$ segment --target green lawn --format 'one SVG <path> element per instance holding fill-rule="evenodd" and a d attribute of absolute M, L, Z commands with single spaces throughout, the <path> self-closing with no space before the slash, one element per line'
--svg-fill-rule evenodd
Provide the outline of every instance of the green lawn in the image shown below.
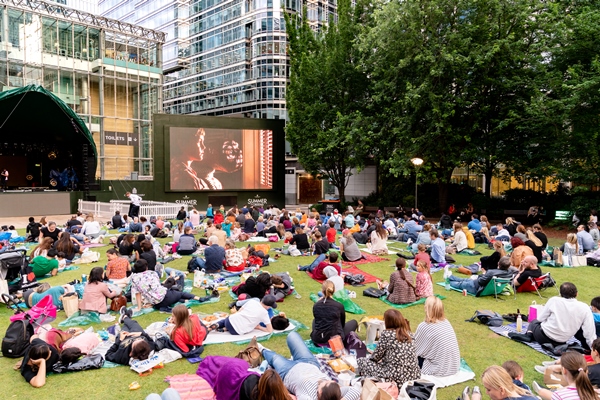
<path fill-rule="evenodd" d="M 12 367 L 16 360 L 0 357 L 0 380 L 4 398 L 34 397 L 44 399 L 78 400 L 83 396 L 93 399 L 140 399 L 153 392 L 160 392 L 168 386 L 163 380 L 167 376 L 185 373 L 194 374 L 198 365 L 182 360 L 169 364 L 147 377 L 141 378 L 126 367 L 50 376 L 45 387 L 38 389 L 31 388 Z M 477 375 L 477 382 L 470 382 L 469 385 L 480 384 L 479 377 L 487 366 L 513 359 L 521 364 L 525 372 L 525 382 L 530 384 L 532 380 L 542 380 L 542 376 L 533 370 L 533 366 L 550 359 L 525 346 L 494 334 L 486 326 L 465 322 L 476 309 L 492 309 L 502 314 L 514 312 L 519 308 L 526 313 L 532 301 L 540 302 L 539 296 L 529 293 L 519 294 L 518 298 L 503 296 L 503 300 L 497 301 L 489 297 L 483 298 L 465 297 L 454 291 L 446 292 L 443 287 L 434 285 L 434 292 L 448 297 L 444 301 L 446 313 L 456 332 L 462 355 Z M 313 257 L 283 257 L 265 269 L 271 272 L 287 271 L 294 277 L 295 285 L 302 298 L 289 297 L 278 307 L 288 315 L 310 327 L 312 319 L 310 293 L 318 291 L 320 285 L 305 274 L 296 270 L 296 265 L 309 263 Z M 583 267 L 575 269 L 548 268 L 559 284 L 565 281 L 575 282 L 580 292 L 579 299 L 587 303 L 598 294 L 594 282 L 599 272 L 593 267 Z M 82 273 L 88 274 L 92 267 L 105 265 L 106 259 L 105 252 L 108 247 L 98 248 L 103 256 L 98 264 L 80 266 L 80 270 L 65 272 L 46 281 L 52 285 L 62 284 L 80 277 Z M 371 315 L 381 315 L 386 309 L 385 304 L 378 300 L 362 296 L 362 288 L 356 288 L 357 294 L 356 302 Z M 389 256 L 389 261 L 358 266 L 366 271 L 383 279 L 388 279 L 396 256 Z M 215 345 L 206 347 L 203 355 L 221 355 L 234 356 L 243 346 L 231 345 Z M 210 313 L 216 311 L 227 311 L 227 304 L 232 300 L 225 293 L 220 302 L 193 307 L 194 312 Z M 419 305 L 401 311 L 410 322 L 413 331 L 424 318 L 423 307 Z M 289 357 L 284 336 L 272 338 L 264 345 Z M 438 399 L 454 399 L 462 393 L 463 385 L 438 390 Z M 166 314 L 155 312 L 137 318 L 142 326 L 168 318 Z M 0 332 L 4 332 L 8 324 L 11 311 L 1 306 L 0 311 Z M 184 257 L 167 265 L 184 271 L 190 257 Z M 475 256 L 457 256 L 458 263 L 469 264 L 478 260 Z M 140 381 L 141 389 L 130 393 L 127 386 L 133 381 Z M 480 244 L 477 249 L 486 255 L 492 252 Z M 442 271 L 434 275 L 434 282 L 442 281 Z M 65 318 L 64 312 L 60 312 L 55 324 Z M 309 337 L 309 330 L 299 332 L 305 338 Z M 110 324 L 101 324 L 93 328 L 100 329 Z M 551 245 L 556 245 L 559 241 L 551 240 Z M 358 334 L 364 339 L 364 330 Z M 200 290 L 195 288 L 194 293 L 200 294 Z M 347 314 L 347 320 L 355 317 Z"/>

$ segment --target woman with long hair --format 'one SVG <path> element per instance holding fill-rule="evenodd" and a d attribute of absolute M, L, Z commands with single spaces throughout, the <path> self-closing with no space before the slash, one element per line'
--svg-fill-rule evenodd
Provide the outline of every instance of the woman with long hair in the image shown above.
<path fill-rule="evenodd" d="M 58 241 L 55 242 L 54 246 L 57 252 L 64 252 L 66 260 L 73 260 L 76 254 L 80 253 L 80 247 L 72 243 L 71 237 L 69 233 L 65 231 L 60 234 Z"/>
<path fill-rule="evenodd" d="M 391 274 L 389 283 L 377 281 L 378 287 L 381 289 L 386 289 L 388 293 L 387 298 L 388 301 L 394 304 L 408 304 L 417 301 L 416 288 L 413 283 L 413 278 L 411 273 L 406 270 L 406 260 L 403 258 L 398 258 L 395 262 L 396 270 Z"/>
<path fill-rule="evenodd" d="M 389 309 L 384 314 L 385 330 L 381 333 L 379 342 L 375 351 L 372 355 L 366 358 L 358 358 L 359 374 L 364 377 L 375 377 L 380 379 L 393 380 L 400 388 L 404 382 L 411 380 L 419 379 L 421 374 L 413 341 L 413 337 L 408 323 L 399 310 Z"/>
<path fill-rule="evenodd" d="M 533 225 L 533 227 L 534 235 L 540 240 L 542 244 L 541 245 L 544 249 L 547 247 L 548 243 L 548 239 L 546 235 L 543 230 L 542 226 L 538 223 L 537 223 Z"/>
<path fill-rule="evenodd" d="M 525 241 L 525 245 L 531 248 L 533 252 L 536 257 L 538 262 L 540 262 L 543 260 L 542 251 L 546 248 L 542 246 L 542 242 L 539 238 L 535 236 L 534 232 L 530 229 L 526 230 L 527 240 Z"/>
<path fill-rule="evenodd" d="M 496 240 L 493 245 L 494 252 L 488 256 L 484 256 L 480 258 L 481 263 L 481 267 L 483 270 L 498 269 L 498 263 L 502 257 L 504 257 L 506 254 L 504 247 L 504 243 L 502 241 Z"/>
<path fill-rule="evenodd" d="M 363 256 L 350 230 L 346 229 L 342 232 L 342 237 L 340 240 L 340 251 L 342 259 L 350 262 L 357 261 L 363 258 Z"/>
<path fill-rule="evenodd" d="M 116 292 L 112 292 L 103 280 L 104 276 L 104 271 L 102 267 L 94 267 L 89 274 L 88 282 L 85 286 L 82 298 L 79 304 L 79 309 L 83 311 L 94 311 L 103 314 L 107 313 L 107 298 L 112 299 L 120 294 Z"/>
<path fill-rule="evenodd" d="M 482 375 L 482 382 L 488 395 L 491 400 L 534 400 L 537 398 L 528 391 L 514 384 L 513 379 L 507 371 L 502 367 L 494 365 L 487 368 Z M 475 385 L 472 395 L 469 397 L 469 387 L 466 387 L 464 391 L 463 390 L 462 400 L 479 400 L 482 398 L 479 388 Z"/>
<path fill-rule="evenodd" d="M 567 240 L 563 248 L 563 265 L 568 266 L 572 266 L 572 257 L 579 254 L 579 246 L 577 236 L 575 233 L 569 233 L 567 236 Z"/>
<path fill-rule="evenodd" d="M 513 249 L 512 253 L 510 257 L 511 265 L 517 268 L 521 265 L 522 260 L 527 256 L 531 255 L 533 256 L 534 254 L 531 248 L 525 245 L 525 243 L 520 239 L 516 237 L 512 237 L 510 241 L 511 245 Z"/>
<path fill-rule="evenodd" d="M 446 248 L 446 253 L 459 253 L 464 250 L 468 248 L 468 244 L 467 237 L 460 222 L 455 222 L 453 226 L 454 235 L 454 239 L 452 243 Z"/>
<path fill-rule="evenodd" d="M 375 230 L 371 232 L 370 237 L 371 241 L 370 246 L 371 253 L 374 255 L 388 255 L 388 250 L 386 242 L 388 237 L 388 233 L 387 231 L 380 222 L 375 222 Z"/>
<path fill-rule="evenodd" d="M 326 344 L 332 336 L 340 335 L 343 339 L 349 332 L 354 331 L 358 328 L 358 324 L 356 320 L 346 321 L 346 315 L 344 306 L 332 298 L 335 291 L 334 283 L 326 280 L 322 286 L 323 297 L 316 302 L 313 307 L 313 315 L 314 319 L 312 325 L 312 331 L 310 336 L 313 342 L 317 344 Z"/>
<path fill-rule="evenodd" d="M 460 352 L 455 332 L 452 326 L 445 316 L 443 304 L 439 298 L 433 296 L 426 299 L 425 304 L 425 320 L 419 324 L 414 335 L 414 343 L 420 366 L 423 374 L 441 377 L 453 375 L 459 371 L 460 365 Z"/>
<path fill-rule="evenodd" d="M 517 232 L 517 226 L 520 224 L 512 219 L 514 218 L 508 217 L 507 219 L 506 217 L 505 223 L 506 223 L 504 227 L 509 233 L 511 237 L 515 235 Z"/>
<path fill-rule="evenodd" d="M 267 369 L 258 381 L 256 400 L 291 400 L 289 393 L 278 373 L 273 369 Z"/>
<path fill-rule="evenodd" d="M 189 309 L 183 304 L 177 304 L 172 310 L 172 314 L 169 321 L 174 324 L 174 326 L 170 334 L 170 338 L 182 353 L 189 353 L 193 352 L 197 355 L 201 354 L 202 350 L 197 348 L 203 345 L 202 344 L 207 334 L 207 329 L 201 324 L 197 315 L 191 313 Z"/>
<path fill-rule="evenodd" d="M 32 259 L 38 256 L 46 256 L 48 252 L 49 249 L 52 248 L 54 242 L 52 238 L 50 237 L 44 237 L 40 243 L 35 247 L 31 253 L 31 259 Z"/>

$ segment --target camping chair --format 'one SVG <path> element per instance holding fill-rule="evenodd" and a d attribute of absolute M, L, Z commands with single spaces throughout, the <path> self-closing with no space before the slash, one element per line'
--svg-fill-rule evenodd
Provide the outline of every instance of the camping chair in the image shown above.
<path fill-rule="evenodd" d="M 492 278 L 485 287 L 482 292 L 479 293 L 477 297 L 480 297 L 494 295 L 495 299 L 498 300 L 498 296 L 506 289 L 506 287 L 512 285 L 512 278 L 504 278 L 492 277 Z"/>
<path fill-rule="evenodd" d="M 518 287 L 515 293 L 515 298 L 518 291 L 519 293 L 526 292 L 536 292 L 541 298 L 545 297 L 541 295 L 540 290 L 543 290 L 542 285 L 545 279 L 550 276 L 549 272 L 537 278 L 531 277 L 524 283 Z M 556 283 L 554 286 L 557 291 L 558 291 Z"/>

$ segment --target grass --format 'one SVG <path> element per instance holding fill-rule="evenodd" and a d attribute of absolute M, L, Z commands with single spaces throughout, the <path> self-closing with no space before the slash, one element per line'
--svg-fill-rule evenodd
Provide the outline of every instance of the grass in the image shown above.
<path fill-rule="evenodd" d="M 454 291 L 447 292 L 443 287 L 434 284 L 434 293 L 446 296 L 444 303 L 446 314 L 456 332 L 462 356 L 476 373 L 476 382 L 468 382 L 470 386 L 481 385 L 479 378 L 485 367 L 512 359 L 520 363 L 525 371 L 525 382 L 530 384 L 532 380 L 541 381 L 543 376 L 534 371 L 533 366 L 549 358 L 523 345 L 496 335 L 485 326 L 474 323 L 465 322 L 478 309 L 491 309 L 502 314 L 514 312 L 519 309 L 526 314 L 532 301 L 543 302 L 536 294 L 526 293 L 518 294 L 517 298 L 505 296 L 497 301 L 490 297 L 481 298 L 465 297 Z M 140 399 L 153 392 L 160 392 L 169 386 L 163 381 L 166 376 L 186 373 L 194 374 L 198 365 L 181 360 L 166 365 L 164 369 L 155 371 L 150 376 L 141 378 L 128 368 L 123 367 L 49 376 L 47 383 L 43 388 L 35 389 L 29 386 L 12 367 L 17 360 L 0 357 L 0 380 L 4 393 L 1 398 L 29 398 L 72 400 L 80 399 L 83 394 L 89 399 Z M 289 297 L 277 308 L 308 326 L 312 325 L 312 304 L 308 294 L 318 292 L 320 285 L 295 268 L 298 263 L 307 264 L 313 257 L 283 257 L 265 269 L 271 272 L 288 271 L 294 279 L 295 285 L 302 298 Z M 547 268 L 559 284 L 565 281 L 570 281 L 576 284 L 579 290 L 579 299 L 587 304 L 598 293 L 594 283 L 599 272 L 590 266 L 575 269 L 561 268 Z M 106 265 L 106 247 L 95 249 L 101 252 L 101 259 L 97 264 L 80 266 L 80 270 L 64 272 L 46 281 L 52 285 L 59 285 L 80 277 L 82 273 L 88 274 L 92 267 Z M 371 315 L 382 315 L 387 306 L 379 300 L 362 296 L 362 288 L 354 288 L 357 292 L 356 302 Z M 389 256 L 389 261 L 372 264 L 362 264 L 360 268 L 382 279 L 388 279 L 396 256 Z M 213 355 L 235 356 L 243 346 L 228 344 L 207 346 L 202 356 Z M 192 307 L 194 312 L 207 313 L 226 311 L 230 298 L 226 293 L 218 303 Z M 400 311 L 410 321 L 413 332 L 424 317 L 423 306 L 417 305 Z M 279 353 L 289 356 L 284 336 L 274 337 L 263 344 Z M 438 390 L 438 399 L 456 399 L 460 394 L 464 385 Z M 166 319 L 168 315 L 155 312 L 137 318 L 142 326 Z M 0 332 L 5 332 L 13 311 L 0 307 Z M 189 257 L 184 257 L 167 265 L 185 271 Z M 467 265 L 478 260 L 477 256 L 456 256 L 458 263 Z M 133 381 L 139 381 L 141 389 L 130 393 L 127 386 Z M 478 245 L 477 249 L 486 255 L 491 253 L 486 246 Z M 442 271 L 434 275 L 434 282 L 442 281 Z M 60 312 L 54 326 L 66 317 L 64 312 Z M 106 328 L 110 323 L 94 325 L 95 329 Z M 303 338 L 308 338 L 310 331 L 299 331 Z M 561 240 L 551 239 L 551 245 L 558 245 Z M 362 317 L 347 314 L 347 319 Z M 200 289 L 194 288 L 194 293 L 203 294 Z M 364 339 L 365 329 L 358 334 Z M 271 243 L 272 248 L 282 244 Z M 548 291 L 547 296 L 555 293 Z"/>

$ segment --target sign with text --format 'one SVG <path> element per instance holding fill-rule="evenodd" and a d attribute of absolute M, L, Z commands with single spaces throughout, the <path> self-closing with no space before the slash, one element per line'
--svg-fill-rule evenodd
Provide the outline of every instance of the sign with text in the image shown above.
<path fill-rule="evenodd" d="M 114 145 L 123 145 L 136 146 L 138 145 L 139 137 L 138 133 L 114 132 L 104 131 L 104 143 Z"/>

